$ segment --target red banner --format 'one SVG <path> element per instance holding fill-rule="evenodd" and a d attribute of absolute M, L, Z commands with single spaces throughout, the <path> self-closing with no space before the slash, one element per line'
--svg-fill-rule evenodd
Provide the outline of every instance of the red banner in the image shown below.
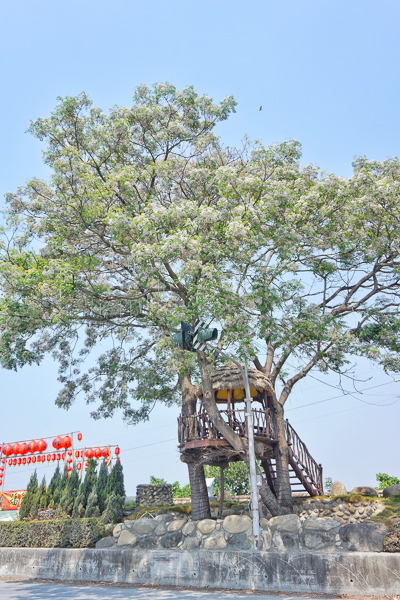
<path fill-rule="evenodd" d="M 20 505 L 22 498 L 26 492 L 26 490 L 19 490 L 15 491 L 5 491 L 0 494 L 0 511 L 18 510 L 20 509 Z"/>

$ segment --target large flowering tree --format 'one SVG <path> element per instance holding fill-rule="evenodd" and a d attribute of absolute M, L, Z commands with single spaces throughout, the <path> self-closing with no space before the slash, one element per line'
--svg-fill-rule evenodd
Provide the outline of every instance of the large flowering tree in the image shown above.
<path fill-rule="evenodd" d="M 219 359 L 212 354 L 182 352 L 171 340 L 181 321 L 193 322 L 198 316 L 213 323 L 221 329 L 220 345 L 269 376 L 276 391 L 273 400 L 279 426 L 279 440 L 275 454 L 278 476 L 276 497 L 264 479 L 260 494 L 273 515 L 292 510 L 283 407 L 295 384 L 314 369 L 344 373 L 352 355 L 367 356 L 389 371 L 399 371 L 399 195 L 400 165 L 396 158 L 380 163 L 359 159 L 354 164 L 354 176 L 347 180 L 322 174 L 313 166 L 300 167 L 300 145 L 293 141 L 268 147 L 245 140 L 240 148 L 224 147 L 213 129 L 235 109 L 235 100 L 230 96 L 218 104 L 189 88 L 179 91 L 171 84 L 138 87 L 130 108 L 113 107 L 106 115 L 84 95 L 60 99 L 51 117 L 31 123 L 30 132 L 48 145 L 43 158 L 53 173 L 48 182 L 35 179 L 16 192 L 7 194 L 8 229 L 4 232 L 1 257 L 0 358 L 3 368 L 16 369 L 27 363 L 39 363 L 47 352 L 59 360 L 61 389 L 55 403 L 67 409 L 79 393 L 95 404 L 93 418 L 108 417 L 119 408 L 130 424 L 147 418 L 155 402 L 181 402 L 184 415 L 196 411 L 196 383 L 202 381 L 205 407 L 217 428 L 248 461 L 246 441 L 238 437 L 221 418 L 211 390 L 210 369 Z M 189 465 L 194 519 L 209 515 L 202 465 Z M 98 356 L 96 366 L 85 370 L 85 357 L 100 343 L 109 347 Z M 298 368 L 288 367 L 294 360 Z"/>

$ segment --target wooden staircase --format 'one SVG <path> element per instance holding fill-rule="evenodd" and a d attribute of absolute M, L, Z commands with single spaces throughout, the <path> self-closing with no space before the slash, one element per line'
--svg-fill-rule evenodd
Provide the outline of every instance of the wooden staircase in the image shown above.
<path fill-rule="evenodd" d="M 311 496 L 316 496 L 323 495 L 323 488 L 322 465 L 317 463 L 308 451 L 307 447 L 287 420 L 285 422 L 286 436 L 290 451 L 289 464 L 290 464 L 289 473 L 292 490 L 292 493 L 301 493 L 306 492 Z M 265 461 L 268 465 L 270 474 L 266 473 L 269 484 L 274 491 L 276 483 L 276 466 L 275 459 L 272 458 Z"/>

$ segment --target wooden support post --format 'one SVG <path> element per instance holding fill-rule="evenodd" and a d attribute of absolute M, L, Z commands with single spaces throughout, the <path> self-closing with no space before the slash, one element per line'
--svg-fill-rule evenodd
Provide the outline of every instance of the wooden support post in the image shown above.
<path fill-rule="evenodd" d="M 220 495 L 218 511 L 218 518 L 221 519 L 222 517 L 223 510 L 224 504 L 224 468 L 226 467 L 220 466 Z"/>

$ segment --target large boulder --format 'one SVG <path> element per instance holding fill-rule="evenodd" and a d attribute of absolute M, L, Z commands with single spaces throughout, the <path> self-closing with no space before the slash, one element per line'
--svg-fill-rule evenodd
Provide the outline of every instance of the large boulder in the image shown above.
<path fill-rule="evenodd" d="M 214 520 L 210 519 L 204 519 L 197 522 L 197 529 L 203 534 L 208 534 L 212 533 L 215 529 L 216 527 L 216 523 Z"/>
<path fill-rule="evenodd" d="M 367 486 L 361 486 L 359 487 L 355 487 L 352 491 L 352 493 L 358 494 L 366 496 L 374 496 L 378 497 L 378 493 L 374 488 Z"/>
<path fill-rule="evenodd" d="M 388 497 L 393 496 L 400 495 L 400 485 L 394 485 L 386 487 L 383 491 L 383 495 L 384 497 Z"/>
<path fill-rule="evenodd" d="M 271 530 L 276 531 L 293 534 L 299 533 L 301 529 L 301 523 L 300 518 L 296 515 L 292 514 L 288 514 L 271 518 L 268 523 Z"/>
<path fill-rule="evenodd" d="M 352 551 L 367 552 L 383 552 L 383 539 L 386 533 L 386 529 L 381 525 L 369 523 L 351 523 L 340 527 L 339 534 L 343 542 L 348 543 L 348 550 Z"/>
<path fill-rule="evenodd" d="M 347 493 L 346 486 L 345 488 L 344 484 L 339 481 L 335 481 L 332 485 L 331 491 L 331 495 L 333 496 L 337 496 L 346 495 Z"/>
<path fill-rule="evenodd" d="M 159 523 L 154 519 L 150 519 L 143 518 L 133 521 L 132 529 L 136 532 L 141 535 L 149 534 L 153 532 Z"/>
<path fill-rule="evenodd" d="M 116 545 L 116 539 L 112 536 L 108 536 L 99 540 L 96 544 L 96 549 L 105 549 L 110 548 Z"/>
<path fill-rule="evenodd" d="M 327 532 L 340 528 L 341 524 L 339 521 L 329 518 L 320 518 L 316 518 L 306 519 L 303 523 L 303 529 L 307 530 Z"/>
<path fill-rule="evenodd" d="M 236 515 L 232 515 L 225 518 L 223 522 L 223 529 L 227 532 L 233 534 L 238 534 L 246 531 L 252 526 L 252 521 L 250 517 L 246 515 L 240 516 Z M 199 529 L 199 523 L 198 526 Z"/>
<path fill-rule="evenodd" d="M 137 540 L 137 536 L 133 533 L 127 530 L 122 530 L 118 538 L 117 546 L 126 545 L 132 545 L 136 544 Z"/>

